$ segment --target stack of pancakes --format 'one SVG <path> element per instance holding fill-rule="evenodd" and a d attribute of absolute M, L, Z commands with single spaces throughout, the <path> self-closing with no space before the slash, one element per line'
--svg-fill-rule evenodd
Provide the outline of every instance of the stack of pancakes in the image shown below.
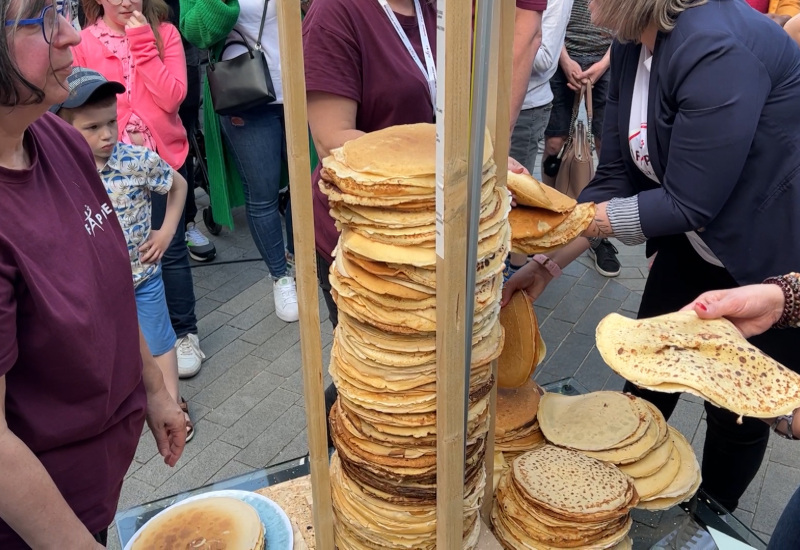
<path fill-rule="evenodd" d="M 577 396 L 547 394 L 541 399 L 538 414 L 541 429 L 546 439 L 552 444 L 578 451 L 588 456 L 616 466 L 624 473 L 632 478 L 640 498 L 638 507 L 651 510 L 664 510 L 691 498 L 701 483 L 700 469 L 691 445 L 679 432 L 667 424 L 661 412 L 647 401 L 627 394 L 606 391 Z"/>
<path fill-rule="evenodd" d="M 264 550 L 266 546 L 265 530 L 257 511 L 250 505 L 240 500 L 229 497 L 212 497 L 178 504 L 166 510 L 148 522 L 145 526 L 135 537 L 131 546 L 132 550 L 172 550 L 178 548 L 224 548 L 230 550 Z"/>
<path fill-rule="evenodd" d="M 582 234 L 594 219 L 595 209 L 594 203 L 585 203 L 577 204 L 575 200 L 546 185 L 542 184 L 529 175 L 508 173 L 508 187 L 514 195 L 517 205 L 508 216 L 512 234 L 512 252 L 528 254 L 548 253 L 567 244 Z"/>
<path fill-rule="evenodd" d="M 505 471 L 513 460 L 520 455 L 543 445 L 545 441 L 537 419 L 537 413 L 540 400 L 540 388 L 531 378 L 521 388 L 498 388 L 495 421 L 495 463 L 494 467 L 495 477 L 494 483 L 496 488 L 500 473 Z"/>
<path fill-rule="evenodd" d="M 339 308 L 339 324 L 335 331 L 329 371 L 340 395 L 330 414 L 331 435 L 337 451 L 331 466 L 337 544 L 342 548 L 435 548 L 436 531 L 436 366 L 435 125 L 418 124 L 387 128 L 352 140 L 323 160 L 321 188 L 328 197 L 341 236 L 330 271 L 332 294 Z M 484 160 L 472 340 L 472 352 L 466 444 L 464 520 L 464 548 L 474 548 L 480 528 L 478 509 L 486 480 L 483 465 L 488 427 L 488 401 L 493 381 L 490 365 L 502 351 L 504 332 L 498 318 L 504 261 L 511 243 L 507 215 L 511 205 L 507 191 L 497 188 L 490 141 L 486 143 Z"/>
<path fill-rule="evenodd" d="M 500 479 L 492 512 L 492 522 L 497 538 L 506 549 L 513 550 L 524 548 L 554 549 L 559 548 L 631 548 L 628 535 L 632 522 L 629 511 L 637 504 L 638 496 L 631 479 L 613 466 L 571 450 L 546 445 L 522 455 L 513 461 L 510 469 Z"/>

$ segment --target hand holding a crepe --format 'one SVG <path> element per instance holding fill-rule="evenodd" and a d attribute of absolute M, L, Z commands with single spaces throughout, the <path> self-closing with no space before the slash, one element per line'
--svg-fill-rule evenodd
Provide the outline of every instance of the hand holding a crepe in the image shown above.
<path fill-rule="evenodd" d="M 733 323 L 745 338 L 764 333 L 779 320 L 783 313 L 785 305 L 785 297 L 779 286 L 772 284 L 745 285 L 737 288 L 706 292 L 684 307 L 681 311 L 695 311 L 700 319 L 716 319 L 724 317 Z M 794 409 L 791 430 L 793 437 L 800 437 L 800 409 Z M 772 423 L 773 419 L 766 419 L 767 423 Z"/>
<path fill-rule="evenodd" d="M 778 321 L 783 314 L 785 299 L 779 286 L 771 284 L 758 284 L 729 289 L 706 292 L 698 297 L 690 304 L 684 307 L 682 311 L 694 310 L 701 319 L 715 319 L 724 317 L 731 321 L 742 334 L 746 338 L 763 333 Z"/>

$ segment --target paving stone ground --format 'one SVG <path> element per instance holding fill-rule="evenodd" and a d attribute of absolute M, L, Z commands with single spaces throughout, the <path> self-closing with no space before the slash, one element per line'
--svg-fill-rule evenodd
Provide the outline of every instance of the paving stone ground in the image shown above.
<path fill-rule="evenodd" d="M 259 257 L 248 231 L 242 210 L 236 214 L 236 231 L 224 230 L 220 236 L 212 238 L 219 253 L 214 262 L 193 268 L 201 345 L 208 357 L 196 378 L 180 382 L 182 394 L 187 399 L 197 431 L 176 468 L 170 469 L 162 463 L 149 433 L 144 434 L 126 479 L 119 504 L 121 510 L 297 457 L 307 453 L 305 408 L 303 402 L 298 324 L 285 324 L 274 315 L 272 285 L 263 261 L 242 261 Z M 536 311 L 549 354 L 534 376 L 540 384 L 572 376 L 589 390 L 621 389 L 624 381 L 604 364 L 594 345 L 594 332 L 597 322 L 611 311 L 635 317 L 648 272 L 643 247 L 628 247 L 617 243 L 623 268 L 618 278 L 608 279 L 596 273 L 591 259 L 585 256 L 566 268 L 562 277 L 554 281 L 536 303 Z M 767 541 L 791 493 L 800 483 L 800 456 L 798 444 L 773 436 L 762 466 L 735 515 Z M 703 406 L 699 399 L 685 394 L 669 422 L 689 438 L 700 455 L 705 431 Z M 332 335 L 324 302 L 320 301 L 324 363 L 327 367 Z M 110 548 L 119 548 L 112 528 Z"/>

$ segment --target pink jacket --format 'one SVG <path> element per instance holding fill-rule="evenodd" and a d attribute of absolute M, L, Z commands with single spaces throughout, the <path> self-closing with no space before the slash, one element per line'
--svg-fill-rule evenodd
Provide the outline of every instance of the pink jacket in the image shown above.
<path fill-rule="evenodd" d="M 133 112 L 141 118 L 151 132 L 156 143 L 157 153 L 176 170 L 183 165 L 188 154 L 188 142 L 184 128 L 178 115 L 178 110 L 187 93 L 187 77 L 184 51 L 178 29 L 169 23 L 162 23 L 159 28 L 163 44 L 164 58 L 160 59 L 153 32 L 148 24 L 126 31 L 131 54 L 135 62 L 135 74 L 130 101 L 125 93 L 118 96 L 118 124 L 121 131 L 125 128 Z M 73 48 L 74 65 L 87 67 L 98 71 L 108 79 L 124 83 L 122 63 L 87 28 L 81 32 L 81 43 Z"/>

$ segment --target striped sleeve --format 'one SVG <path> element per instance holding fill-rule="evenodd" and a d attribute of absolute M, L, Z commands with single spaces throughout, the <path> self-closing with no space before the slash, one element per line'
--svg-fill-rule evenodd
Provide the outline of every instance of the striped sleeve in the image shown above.
<path fill-rule="evenodd" d="M 638 200 L 638 196 L 634 196 L 623 198 L 615 198 L 610 200 L 607 206 L 607 214 L 614 236 L 626 245 L 633 246 L 643 243 L 647 240 L 642 230 L 640 220 Z"/>

